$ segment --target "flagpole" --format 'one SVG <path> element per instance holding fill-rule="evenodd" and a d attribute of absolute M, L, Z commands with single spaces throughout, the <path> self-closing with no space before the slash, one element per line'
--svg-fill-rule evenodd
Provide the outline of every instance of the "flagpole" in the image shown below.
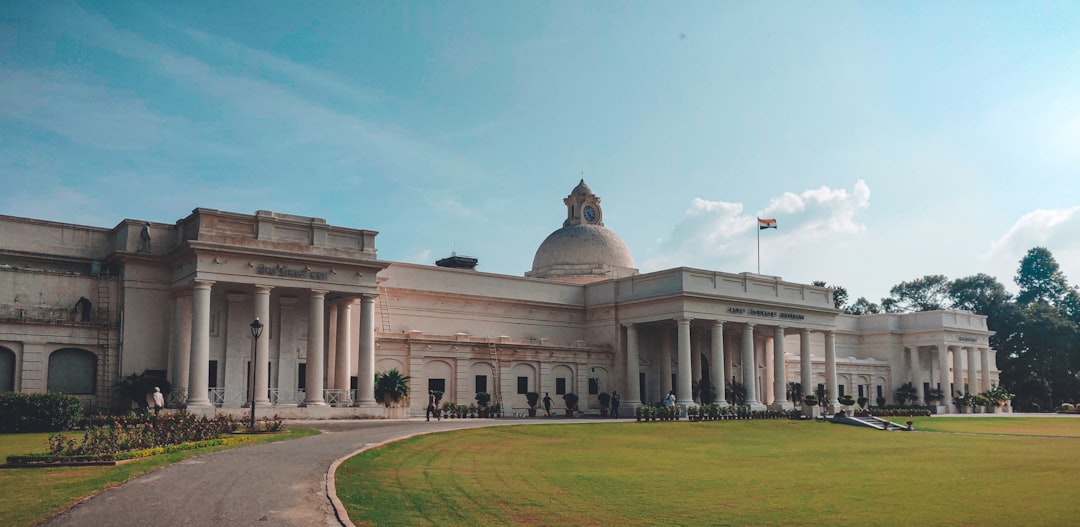
<path fill-rule="evenodd" d="M 761 230 L 760 223 L 760 218 L 757 218 L 758 221 L 756 226 L 757 228 L 757 274 L 761 275 L 760 270 L 760 234 Z"/>

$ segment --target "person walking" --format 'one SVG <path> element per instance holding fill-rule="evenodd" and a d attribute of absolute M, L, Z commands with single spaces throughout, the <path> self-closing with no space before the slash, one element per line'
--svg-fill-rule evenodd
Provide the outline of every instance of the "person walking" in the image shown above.
<path fill-rule="evenodd" d="M 611 412 L 612 418 L 617 419 L 619 418 L 619 408 L 621 399 L 617 391 L 613 391 L 611 399 Z"/>
<path fill-rule="evenodd" d="M 543 399 L 543 402 L 545 410 L 545 416 L 549 417 L 551 416 L 550 411 L 552 400 L 550 397 L 548 392 L 545 392 L 545 395 Z"/>
<path fill-rule="evenodd" d="M 433 390 L 429 391 L 428 404 L 426 412 L 426 419 L 429 423 L 431 415 L 436 415 L 437 421 L 441 421 L 441 416 L 438 411 L 437 408 L 438 401 L 435 394 Z"/>
<path fill-rule="evenodd" d="M 154 414 L 158 415 L 160 411 L 165 405 L 163 394 L 161 392 L 159 387 L 154 387 L 153 399 L 154 409 Z"/>

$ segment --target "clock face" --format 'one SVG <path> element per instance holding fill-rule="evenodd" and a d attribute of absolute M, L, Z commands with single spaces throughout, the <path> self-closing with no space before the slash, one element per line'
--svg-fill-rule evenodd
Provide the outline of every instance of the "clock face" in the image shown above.
<path fill-rule="evenodd" d="M 588 205 L 583 208 L 583 217 L 587 222 L 592 223 L 596 221 L 596 212 L 595 208 L 590 205 Z"/>

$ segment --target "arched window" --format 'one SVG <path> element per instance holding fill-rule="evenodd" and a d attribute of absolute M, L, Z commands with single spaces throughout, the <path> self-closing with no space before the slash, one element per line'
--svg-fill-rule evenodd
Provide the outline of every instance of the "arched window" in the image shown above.
<path fill-rule="evenodd" d="M 5 392 L 14 391 L 15 356 L 14 352 L 6 348 L 0 346 L 0 392 Z"/>
<path fill-rule="evenodd" d="M 70 394 L 93 395 L 95 391 L 97 359 L 96 355 L 86 350 L 73 348 L 66 348 L 55 351 L 49 356 L 47 388 L 49 392 L 59 392 Z"/>

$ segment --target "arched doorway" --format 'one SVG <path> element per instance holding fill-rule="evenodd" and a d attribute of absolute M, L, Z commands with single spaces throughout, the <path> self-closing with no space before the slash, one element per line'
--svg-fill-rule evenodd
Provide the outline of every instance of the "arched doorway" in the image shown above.
<path fill-rule="evenodd" d="M 0 392 L 5 392 L 14 391 L 15 356 L 14 352 L 4 347 L 0 347 Z"/>
<path fill-rule="evenodd" d="M 52 392 L 81 395 L 94 395 L 96 391 L 97 365 L 97 358 L 95 354 L 86 350 L 75 348 L 65 348 L 53 352 L 49 357 L 48 364 L 47 391 Z"/>

